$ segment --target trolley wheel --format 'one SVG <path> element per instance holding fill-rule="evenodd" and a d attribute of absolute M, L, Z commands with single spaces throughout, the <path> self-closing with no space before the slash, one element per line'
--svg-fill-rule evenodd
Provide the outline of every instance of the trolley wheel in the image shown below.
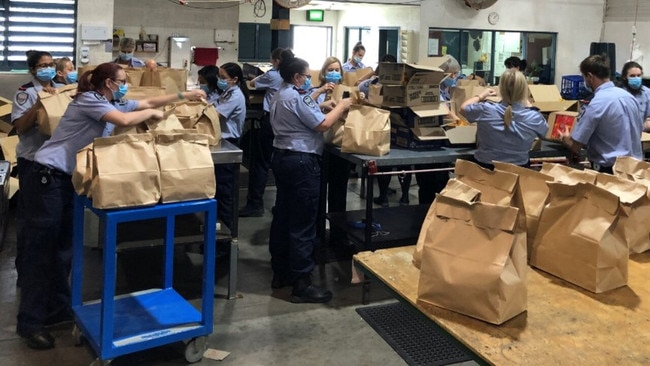
<path fill-rule="evenodd" d="M 202 336 L 195 338 L 191 339 L 186 345 L 185 352 L 185 357 L 186 361 L 190 363 L 194 363 L 200 361 L 203 357 L 203 355 L 207 348 L 207 336 Z"/>
<path fill-rule="evenodd" d="M 75 324 L 72 331 L 72 335 L 74 340 L 74 346 L 78 347 L 82 345 L 85 338 L 79 327 Z"/>

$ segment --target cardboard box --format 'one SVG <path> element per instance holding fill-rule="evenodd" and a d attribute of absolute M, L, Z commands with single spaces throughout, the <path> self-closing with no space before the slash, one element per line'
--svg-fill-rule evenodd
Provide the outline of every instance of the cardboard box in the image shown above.
<path fill-rule="evenodd" d="M 650 133 L 642 132 L 641 140 L 642 142 L 642 147 L 643 151 L 647 151 L 650 150 Z"/>
<path fill-rule="evenodd" d="M 2 97 L 0 97 L 0 118 L 11 114 L 12 110 L 12 101 Z"/>
<path fill-rule="evenodd" d="M 566 111 L 561 112 L 553 112 L 549 114 L 548 120 L 548 124 L 549 128 L 545 138 L 555 140 L 561 139 L 559 133 L 565 129 L 567 126 L 571 132 L 577 120 L 578 112 Z"/>
<path fill-rule="evenodd" d="M 443 125 L 433 126 L 447 115 L 449 111 L 445 103 L 437 104 L 406 109 L 401 113 L 391 113 L 391 131 L 396 134 L 396 145 L 402 147 L 415 150 L 422 150 L 439 148 L 451 144 L 476 144 L 476 125 L 462 126 L 457 127 L 448 125 Z M 416 124 L 416 116 L 420 118 Z M 405 130 L 409 129 L 410 133 Z M 409 116 L 413 116 L 411 120 Z M 435 118 L 439 118 L 436 122 Z"/>
<path fill-rule="evenodd" d="M 438 84 L 449 74 L 445 74 L 441 68 L 434 66 L 420 65 L 405 63 L 398 63 L 382 62 L 379 66 L 379 82 L 384 85 L 396 85 L 407 86 L 415 75 L 421 73 L 441 73 L 445 76 L 439 78 L 436 84 Z"/>
<path fill-rule="evenodd" d="M 541 113 L 545 113 L 559 111 L 579 111 L 578 101 L 572 100 L 563 100 L 556 85 L 529 85 L 529 89 L 531 96 L 531 101 L 534 106 L 540 109 Z"/>
<path fill-rule="evenodd" d="M 383 85 L 383 105 L 388 106 L 416 106 L 426 104 L 437 103 L 440 99 L 440 82 L 446 78 L 446 74 L 439 72 L 421 72 L 411 76 L 407 86 L 399 85 Z"/>
<path fill-rule="evenodd" d="M 407 108 L 405 114 L 405 119 L 407 126 L 411 128 L 430 127 L 439 127 L 444 124 L 443 118 L 449 113 L 449 109 L 445 103 L 435 103 L 431 105 L 423 105 Z"/>
<path fill-rule="evenodd" d="M 369 86 L 369 90 L 367 98 L 368 102 L 369 103 L 376 106 L 381 106 L 383 103 L 382 85 L 380 84 L 370 84 Z"/>

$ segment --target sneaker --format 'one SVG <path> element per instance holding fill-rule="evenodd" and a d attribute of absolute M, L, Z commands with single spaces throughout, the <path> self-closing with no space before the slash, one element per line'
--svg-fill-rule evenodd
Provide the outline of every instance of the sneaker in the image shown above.
<path fill-rule="evenodd" d="M 379 197 L 375 197 L 373 200 L 374 203 L 381 206 L 382 207 L 389 207 L 388 199 L 384 197 L 385 198 Z"/>
<path fill-rule="evenodd" d="M 330 301 L 332 297 L 332 292 L 326 289 L 318 287 L 312 284 L 303 289 L 298 292 L 295 286 L 292 292 L 290 300 L 293 303 L 325 303 Z"/>
<path fill-rule="evenodd" d="M 239 217 L 262 217 L 264 214 L 264 209 L 262 208 L 255 208 L 248 206 L 246 206 L 239 210 Z"/>

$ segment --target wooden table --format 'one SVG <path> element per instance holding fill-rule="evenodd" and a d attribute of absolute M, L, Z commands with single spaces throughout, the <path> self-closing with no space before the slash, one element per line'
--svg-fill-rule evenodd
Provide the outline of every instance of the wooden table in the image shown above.
<path fill-rule="evenodd" d="M 460 314 L 430 305 L 416 304 L 419 271 L 411 262 L 415 245 L 359 253 L 354 256 L 355 264 L 368 275 L 381 281 L 399 296 L 408 302 L 486 361 L 498 365 L 650 365 L 650 252 L 631 256 L 629 263 L 629 275 L 628 286 L 600 294 L 591 293 L 544 272 L 531 269 L 528 275 L 528 311 L 521 314 L 499 326 L 494 325 Z"/>

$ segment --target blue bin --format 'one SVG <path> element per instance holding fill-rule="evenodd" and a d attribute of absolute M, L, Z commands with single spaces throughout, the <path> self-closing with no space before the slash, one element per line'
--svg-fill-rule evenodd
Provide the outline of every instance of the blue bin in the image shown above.
<path fill-rule="evenodd" d="M 563 98 L 569 100 L 574 100 L 583 99 L 589 96 L 590 92 L 586 89 L 583 77 L 580 75 L 566 75 L 562 77 L 561 87 L 561 91 L 560 93 Z"/>

